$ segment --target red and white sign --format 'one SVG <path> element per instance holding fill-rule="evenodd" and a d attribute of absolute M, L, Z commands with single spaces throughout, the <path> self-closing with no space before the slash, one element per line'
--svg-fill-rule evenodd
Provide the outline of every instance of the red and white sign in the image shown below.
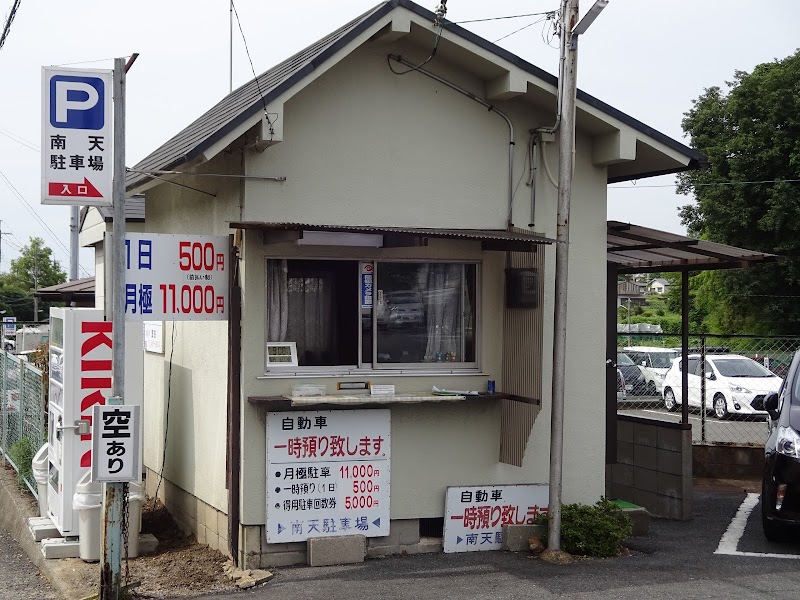
<path fill-rule="evenodd" d="M 112 206 L 113 154 L 112 70 L 71 69 L 43 67 L 41 171 L 42 204 Z"/>
<path fill-rule="evenodd" d="M 389 536 L 390 520 L 390 411 L 386 409 L 362 410 L 271 412 L 267 414 L 267 543 L 302 541 L 314 537 L 361 534 L 367 537 Z"/>
<path fill-rule="evenodd" d="M 229 242 L 227 237 L 165 234 L 138 234 L 128 233 L 125 242 L 126 282 L 124 299 L 126 320 L 147 321 L 184 320 L 228 320 Z"/>
<path fill-rule="evenodd" d="M 502 548 L 502 526 L 507 524 L 512 525 L 531 525 L 540 514 L 547 514 L 549 499 L 549 486 L 545 484 L 522 484 L 518 485 L 496 485 L 461 487 L 447 487 L 444 532 L 444 553 L 498 550 Z"/>

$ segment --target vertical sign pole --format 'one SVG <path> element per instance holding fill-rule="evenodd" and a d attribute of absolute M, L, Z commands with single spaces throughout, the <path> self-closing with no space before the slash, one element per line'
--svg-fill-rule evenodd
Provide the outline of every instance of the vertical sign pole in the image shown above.
<path fill-rule="evenodd" d="M 70 207 L 70 265 L 69 280 L 72 281 L 78 279 L 79 251 L 79 231 L 80 207 L 76 205 Z"/>
<path fill-rule="evenodd" d="M 122 404 L 124 399 L 125 335 L 125 215 L 124 210 L 125 188 L 125 58 L 116 58 L 114 64 L 113 87 L 114 109 L 113 158 L 113 233 L 111 253 L 111 291 L 111 311 L 113 337 L 112 358 L 113 377 L 112 384 L 113 401 L 111 397 L 108 402 Z M 103 521 L 100 600 L 118 600 L 121 590 L 123 483 L 104 483 Z"/>

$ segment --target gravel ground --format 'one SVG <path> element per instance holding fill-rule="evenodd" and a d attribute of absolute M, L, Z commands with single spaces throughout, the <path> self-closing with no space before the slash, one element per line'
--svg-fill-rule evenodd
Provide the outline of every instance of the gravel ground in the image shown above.
<path fill-rule="evenodd" d="M 0 596 L 5 600 L 56 600 L 58 597 L 47 581 L 39 575 L 38 570 L 30 562 L 27 556 L 16 541 L 5 531 L 0 528 L 0 591 Z"/>

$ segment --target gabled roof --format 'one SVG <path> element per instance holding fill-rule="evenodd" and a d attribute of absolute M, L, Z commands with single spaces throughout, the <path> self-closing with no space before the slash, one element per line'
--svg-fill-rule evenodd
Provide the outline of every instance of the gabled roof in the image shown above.
<path fill-rule="evenodd" d="M 125 199 L 125 218 L 126 222 L 139 222 L 143 223 L 145 220 L 145 198 L 143 194 L 137 194 Z M 106 206 L 99 206 L 94 208 L 96 208 L 104 222 L 109 223 L 113 223 L 113 208 Z M 90 207 L 82 207 L 80 214 L 79 230 L 83 229 L 82 228 Z"/>
<path fill-rule="evenodd" d="M 277 65 L 234 91 L 136 165 L 135 171 L 156 171 L 169 170 L 196 159 L 212 146 L 263 110 L 265 106 L 308 76 L 361 34 L 400 6 L 431 22 L 435 17 L 434 13 L 409 0 L 390 0 L 376 6 L 312 45 Z M 576 98 L 611 118 L 617 120 L 685 157 L 688 164 L 686 168 L 695 168 L 704 159 L 699 153 L 579 89 Z M 444 28 L 449 32 L 507 62 L 550 85 L 557 86 L 557 78 L 538 67 L 457 25 L 447 22 Z M 133 190 L 153 179 L 144 173 L 129 172 L 126 181 L 126 189 Z M 609 183 L 673 172 L 669 171 L 644 173 L 609 177 Z"/>
<path fill-rule="evenodd" d="M 33 292 L 35 296 L 49 301 L 76 302 L 94 302 L 95 296 L 95 277 L 88 277 L 38 289 Z"/>

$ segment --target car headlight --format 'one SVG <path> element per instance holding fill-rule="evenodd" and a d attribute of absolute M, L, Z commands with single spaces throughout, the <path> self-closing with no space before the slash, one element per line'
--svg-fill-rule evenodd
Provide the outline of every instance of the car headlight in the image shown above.
<path fill-rule="evenodd" d="M 790 427 L 783 426 L 778 428 L 777 432 L 776 449 L 780 454 L 795 458 L 800 458 L 800 437 L 794 429 Z"/>
<path fill-rule="evenodd" d="M 729 384 L 729 388 L 732 392 L 739 393 L 751 393 L 750 390 L 744 387 L 734 384 Z"/>

